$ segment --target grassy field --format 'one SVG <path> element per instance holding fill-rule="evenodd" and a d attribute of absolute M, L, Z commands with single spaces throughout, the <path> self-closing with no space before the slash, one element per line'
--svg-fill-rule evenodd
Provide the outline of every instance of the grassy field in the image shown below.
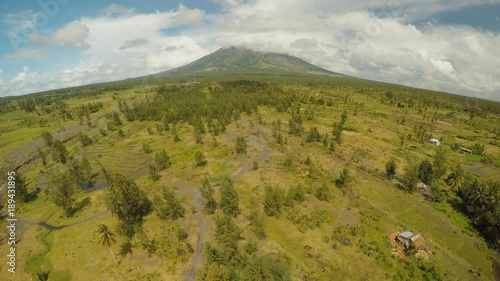
<path fill-rule="evenodd" d="M 202 215 L 202 225 L 196 203 L 197 190 L 206 176 L 215 185 L 224 176 L 234 176 L 234 185 L 239 194 L 242 213 L 234 220 L 243 230 L 241 246 L 250 240 L 257 241 L 259 254 L 272 253 L 289 264 L 293 280 L 398 280 L 416 258 L 410 256 L 402 261 L 392 257 L 393 247 L 389 238 L 395 232 L 409 230 L 419 233 L 425 238 L 429 263 L 440 270 L 444 280 L 494 280 L 493 264 L 498 258 L 466 216 L 455 209 L 451 203 L 427 200 L 418 192 L 411 194 L 398 188 L 399 177 L 403 176 L 408 158 L 415 162 L 433 157 L 439 147 L 430 144 L 408 140 L 401 146 L 401 135 L 412 133 L 415 126 L 422 125 L 433 138 L 441 139 L 446 155 L 448 171 L 459 162 L 465 170 L 491 180 L 500 180 L 500 167 L 483 162 L 483 156 L 462 154 L 449 149 L 452 144 L 469 147 L 477 143 L 484 146 L 486 154 L 499 161 L 500 153 L 493 130 L 500 127 L 498 115 L 477 116 L 471 121 L 465 113 L 429 106 L 422 110 L 392 105 L 363 92 L 397 91 L 401 88 L 360 80 L 358 84 L 342 78 L 299 79 L 282 77 L 274 80 L 277 86 L 300 94 L 305 133 L 301 136 L 289 135 L 290 111 L 279 112 L 273 107 L 262 105 L 252 114 L 242 113 L 239 119 L 227 125 L 224 132 L 213 137 L 209 134 L 203 135 L 203 144 L 196 144 L 192 125 L 183 121 L 175 125 L 180 141 L 174 141 L 172 131 L 159 131 L 160 122 L 149 120 L 127 122 L 123 113 L 119 113 L 123 124 L 107 130 L 107 114 L 118 110 L 118 101 L 140 102 L 151 98 L 155 88 L 151 86 L 139 86 L 123 90 L 108 90 L 94 96 L 65 100 L 70 112 L 89 102 L 101 102 L 103 109 L 91 114 L 92 126 L 80 125 L 77 118 L 64 120 L 55 113 L 39 115 L 18 110 L 0 115 L 0 156 L 18 165 L 24 158 L 31 159 L 18 169 L 26 176 L 30 191 L 42 189 L 34 201 L 20 204 L 17 215 L 19 220 L 16 275 L 8 274 L 5 263 L 0 263 L 0 280 L 29 280 L 35 270 L 49 270 L 52 280 L 107 280 L 184 280 L 192 266 L 199 234 L 204 233 L 203 242 L 215 243 L 215 215 Z M 106 183 L 97 163 L 109 170 L 131 176 L 152 199 L 163 184 L 175 191 L 187 211 L 184 219 L 168 222 L 160 220 L 154 212 L 146 217 L 143 227 L 146 236 L 162 243 L 163 250 L 151 255 L 136 236 L 133 240 L 133 253 L 121 259 L 119 266 L 115 265 L 108 249 L 96 242 L 94 232 L 98 224 L 105 223 L 116 233 L 117 219 L 107 211 L 105 203 Z M 95 188 L 77 193 L 77 212 L 69 218 L 50 199 L 48 174 L 63 169 L 63 165 L 52 160 L 49 150 L 39 137 L 42 131 L 49 131 L 58 139 L 63 139 L 70 155 L 87 157 L 95 174 Z M 305 187 L 306 200 L 276 217 L 265 216 L 262 208 L 266 186 L 278 187 L 286 191 L 298 185 Z M 320 142 L 306 143 L 305 138 L 310 128 L 316 127 L 321 135 L 332 134 L 332 124 L 339 121 L 344 110 L 348 114 L 341 141 L 332 152 Z M 172 165 L 161 173 L 160 182 L 153 182 L 149 176 L 148 165 L 154 162 L 155 153 L 163 149 L 170 155 Z M 267 237 L 261 240 L 250 230 L 248 216 L 253 208 L 257 208 L 263 218 Z M 335 180 L 344 168 L 348 169 L 352 182 L 348 192 L 336 187 Z M 398 165 L 395 180 L 385 179 L 385 163 L 393 158 Z M 244 155 L 235 152 L 235 136 L 244 136 L 249 147 Z M 279 145 L 273 135 L 272 122 L 281 121 L 281 133 L 286 141 Z M 201 81 L 195 91 L 204 91 L 228 77 L 214 77 L 211 82 Z M 330 192 L 329 201 L 320 201 L 315 193 L 324 183 Z M 93 139 L 92 145 L 83 147 L 76 136 L 80 130 Z M 207 166 L 196 167 L 194 157 L 196 151 L 202 151 L 207 161 Z M 37 146 L 47 151 L 48 165 L 44 167 L 35 151 Z M 179 227 L 189 234 L 185 242 L 177 242 L 174 236 Z M 112 249 L 116 255 L 126 238 L 117 234 Z M 313 103 L 313 99 L 333 100 L 330 105 Z M 309 120 L 305 117 L 307 108 L 314 108 L 314 116 Z M 154 151 L 148 154 L 143 151 L 144 142 Z M 0 252 L 7 253 L 7 243 L 1 243 Z M 438 181 L 451 194 L 443 178 Z M 251 168 L 254 161 L 258 162 L 258 170 Z M 69 135 L 58 134 L 63 127 Z M 42 128 L 39 124 L 42 119 L 48 121 Z M 348 241 L 338 239 L 341 232 Z M 0 226 L 6 229 L 4 219 Z"/>

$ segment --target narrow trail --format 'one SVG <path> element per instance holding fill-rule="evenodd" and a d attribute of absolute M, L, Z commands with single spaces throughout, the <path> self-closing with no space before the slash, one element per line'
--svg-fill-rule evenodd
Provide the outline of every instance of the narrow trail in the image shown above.
<path fill-rule="evenodd" d="M 186 195 L 190 195 L 193 197 L 194 205 L 195 206 L 198 219 L 199 229 L 197 240 L 196 247 L 194 255 L 193 262 L 189 270 L 185 280 L 188 281 L 194 281 L 196 274 L 196 270 L 203 260 L 202 252 L 203 244 L 203 239 L 206 229 L 206 224 L 203 216 L 202 197 L 198 187 L 187 189 L 187 185 L 183 185 L 183 190 L 178 191 L 177 194 Z M 259 143 L 256 138 L 251 138 L 248 142 L 249 144 L 254 146 L 258 149 L 262 151 L 261 156 L 256 160 L 259 165 L 266 160 L 272 153 L 272 150 Z M 231 175 L 231 179 L 234 180 L 252 170 L 253 166 L 252 162 L 246 164 L 238 171 Z"/>
<path fill-rule="evenodd" d="M 22 219 L 18 219 L 18 222 L 23 225 L 30 226 L 34 226 L 38 225 L 52 231 L 56 231 L 59 230 L 76 225 L 87 222 L 94 219 L 102 216 L 110 212 L 108 211 L 110 210 L 106 210 L 94 215 L 66 225 L 55 226 L 49 224 L 44 221 L 35 221 Z"/>

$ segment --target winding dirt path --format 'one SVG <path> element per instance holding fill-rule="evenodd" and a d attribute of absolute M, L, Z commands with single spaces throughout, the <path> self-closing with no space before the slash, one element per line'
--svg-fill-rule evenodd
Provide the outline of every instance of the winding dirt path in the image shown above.
<path fill-rule="evenodd" d="M 37 221 L 27 220 L 19 218 L 18 221 L 20 224 L 28 226 L 34 226 L 38 225 L 52 231 L 60 230 L 65 228 L 83 223 L 87 222 L 94 219 L 102 216 L 110 212 L 108 211 L 110 210 L 106 210 L 94 215 L 66 225 L 55 226 L 47 223 L 44 221 Z"/>
<path fill-rule="evenodd" d="M 196 274 L 196 270 L 203 260 L 202 252 L 203 244 L 203 239 L 206 229 L 206 224 L 203 215 L 202 198 L 200 190 L 199 192 L 200 187 L 197 187 L 188 189 L 185 185 L 183 187 L 182 185 L 178 187 L 183 189 L 175 193 L 185 195 L 190 195 L 192 196 L 198 219 L 199 230 L 197 240 L 196 247 L 192 264 L 189 270 L 185 280 L 188 281 L 194 281 Z M 260 164 L 266 160 L 272 153 L 272 150 L 261 144 L 257 138 L 253 137 L 247 141 L 249 144 L 254 146 L 258 149 L 263 152 L 257 160 L 257 163 Z M 231 175 L 231 179 L 234 180 L 252 170 L 253 166 L 253 162 L 249 162 L 243 166 L 240 170 Z"/>

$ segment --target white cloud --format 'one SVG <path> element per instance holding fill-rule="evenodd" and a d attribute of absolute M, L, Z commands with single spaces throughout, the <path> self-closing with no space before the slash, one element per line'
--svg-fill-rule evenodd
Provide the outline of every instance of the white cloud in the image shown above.
<path fill-rule="evenodd" d="M 23 49 L 18 49 L 16 52 L 6 55 L 6 58 L 17 59 L 37 59 L 42 58 L 47 56 L 48 54 L 45 50 L 35 49 L 31 49 L 21 48 Z"/>
<path fill-rule="evenodd" d="M 37 84 L 38 77 L 38 73 L 36 72 L 30 72 L 28 66 L 24 66 L 22 71 L 12 78 L 10 82 L 10 89 L 14 95 L 18 94 L 20 94 L 16 92 L 20 90 L 22 91 L 26 88 L 31 89 Z"/>
<path fill-rule="evenodd" d="M 0 69 L 0 88 L 3 84 L 3 71 L 4 70 Z"/>
<path fill-rule="evenodd" d="M 11 13 L 7 14 L 2 17 L 2 23 L 9 27 L 9 32 L 14 33 L 19 33 L 26 29 L 34 29 L 37 18 L 37 14 L 30 10 L 25 10 L 27 11 L 23 11 L 16 13 Z"/>
<path fill-rule="evenodd" d="M 201 23 L 204 20 L 205 16 L 205 12 L 199 9 L 186 9 L 182 4 L 179 8 L 179 12 L 173 17 L 173 20 L 176 25 L 193 25 Z"/>
<path fill-rule="evenodd" d="M 143 38 L 136 38 L 138 39 L 129 40 L 124 42 L 119 48 L 121 50 L 132 48 L 140 47 L 141 46 L 146 45 L 150 42 L 149 41 Z"/>
<path fill-rule="evenodd" d="M 181 37 L 170 38 L 163 45 L 168 46 L 154 53 L 147 56 L 146 59 L 147 68 L 149 73 L 155 73 L 164 70 L 175 68 L 189 63 L 209 53 L 208 51 L 199 46 L 199 44 L 189 37 L 181 36 Z M 182 46 L 173 48 L 167 45 L 171 41 Z"/>
<path fill-rule="evenodd" d="M 77 22 L 73 22 L 59 29 L 58 29 L 49 36 L 45 36 L 38 33 L 31 33 L 28 37 L 28 39 L 34 42 L 39 44 L 50 45 L 62 45 L 69 48 L 76 48 L 84 50 L 90 47 L 90 46 L 86 41 L 89 35 L 89 28 L 85 25 L 81 23 Z"/>
<path fill-rule="evenodd" d="M 57 82 L 62 84 L 66 87 L 75 86 L 89 83 L 90 82 L 94 83 L 115 80 L 121 77 L 120 69 L 120 65 L 117 63 L 95 62 L 81 60 L 80 63 L 73 68 L 63 70 L 61 74 L 56 77 Z"/>
<path fill-rule="evenodd" d="M 417 28 L 395 13 L 390 17 L 379 17 L 367 11 L 352 11 L 349 5 L 332 5 L 328 8 L 325 1 L 289 1 L 285 6 L 279 0 L 271 2 L 263 1 L 241 2 L 231 1 L 226 9 L 228 13 L 219 25 L 225 35 L 217 41 L 224 45 L 236 44 L 264 51 L 285 52 L 300 57 L 330 70 L 376 80 L 390 81 L 407 85 L 448 91 L 485 98 L 500 100 L 498 83 L 500 82 L 500 49 L 494 47 L 500 45 L 500 35 L 464 26 L 456 27 L 432 25 Z M 420 9 L 411 1 L 404 5 L 416 10 Z M 380 6 L 382 1 L 371 1 L 369 5 Z M 459 6 L 467 5 L 466 1 L 459 1 Z M 307 40 L 312 43 L 305 47 Z M 335 12 L 332 7 L 339 10 Z M 320 43 L 316 45 L 313 40 Z"/>
<path fill-rule="evenodd" d="M 451 8 L 448 0 L 408 0 L 404 1 L 368 0 L 349 2 L 337 0 L 312 0 L 308 1 L 290 0 L 217 0 L 223 5 L 219 15 L 207 14 L 203 11 L 180 6 L 174 10 L 144 14 L 123 6 L 112 4 L 97 17 L 85 17 L 63 27 L 50 35 L 38 34 L 31 37 L 33 41 L 45 44 L 56 44 L 82 48 L 87 47 L 83 61 L 76 65 L 48 78 L 38 75 L 38 88 L 59 87 L 120 79 L 153 73 L 181 66 L 224 46 L 239 45 L 262 51 L 285 53 L 296 56 L 330 70 L 370 79 L 388 81 L 413 86 L 446 91 L 499 100 L 500 82 L 500 34 L 463 26 L 441 26 L 435 23 L 419 26 L 408 24 L 417 17 L 425 18 L 439 11 L 463 8 L 478 3 L 500 3 L 500 0 L 456 0 Z M 169 29 L 183 25 L 183 29 L 175 35 L 168 35 Z M 24 21 L 19 21 L 19 25 L 29 25 L 29 15 L 24 15 Z M 377 14 L 371 13 L 369 9 L 377 9 Z M 11 24 L 16 20 L 12 17 L 8 17 Z"/>
<path fill-rule="evenodd" d="M 301 49 L 306 49 L 315 48 L 317 47 L 319 42 L 315 39 L 309 38 L 299 38 L 301 39 L 296 39 L 296 40 L 290 43 L 290 46 L 294 48 Z"/>
<path fill-rule="evenodd" d="M 134 13 L 135 9 L 131 8 L 128 8 L 125 6 L 113 3 L 111 5 L 106 8 L 102 10 L 101 9 L 101 14 L 105 14 L 106 16 L 115 15 L 113 14 L 121 15 L 125 14 L 130 14 Z"/>

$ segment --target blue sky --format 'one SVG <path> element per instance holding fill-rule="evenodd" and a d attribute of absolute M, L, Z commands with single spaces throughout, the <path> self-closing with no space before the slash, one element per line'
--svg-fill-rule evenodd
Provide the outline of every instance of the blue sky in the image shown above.
<path fill-rule="evenodd" d="M 262 51 L 279 52 L 297 56 L 330 70 L 360 77 L 496 100 L 500 100 L 500 0 L 455 0 L 452 5 L 449 0 L 376 0 L 368 1 L 314 0 L 232 0 L 170 1 L 158 0 L 136 1 L 92 1 L 58 0 L 24 1 L 0 0 L 0 96 L 19 95 L 44 90 L 122 79 L 150 74 L 181 66 L 224 46 L 235 45 Z"/>

